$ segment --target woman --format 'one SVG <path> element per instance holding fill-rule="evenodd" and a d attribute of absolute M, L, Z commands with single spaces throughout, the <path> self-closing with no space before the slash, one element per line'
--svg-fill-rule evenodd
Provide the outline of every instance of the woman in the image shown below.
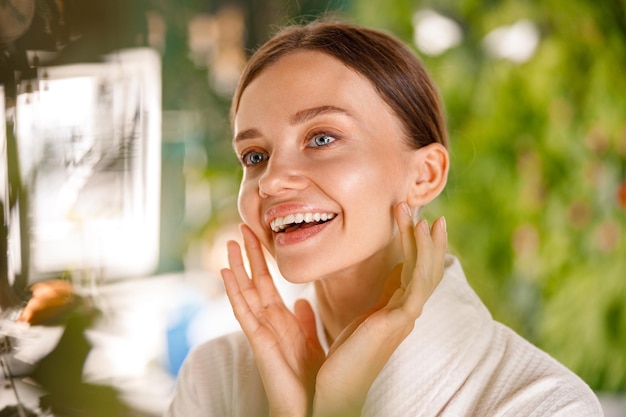
<path fill-rule="evenodd" d="M 251 274 L 246 273 L 240 248 L 235 242 L 228 242 L 229 268 L 222 271 L 226 292 L 243 331 L 208 342 L 193 351 L 184 365 L 168 416 L 459 416 L 466 415 L 557 416 L 602 416 L 597 400 L 586 384 L 564 367 L 501 324 L 494 322 L 466 280 L 457 259 L 446 254 L 447 238 L 444 218 L 439 218 L 430 228 L 424 219 L 416 222 L 420 208 L 434 199 L 445 186 L 449 165 L 446 131 L 437 92 L 419 60 L 401 42 L 383 33 L 343 23 L 317 22 L 301 27 L 286 28 L 253 54 L 241 78 L 231 109 L 235 148 L 244 168 L 239 197 L 239 210 L 243 220 L 242 231 Z M 312 295 L 296 302 L 292 313 L 279 297 L 267 268 L 262 246 L 273 256 L 284 278 L 295 283 L 311 283 Z"/>

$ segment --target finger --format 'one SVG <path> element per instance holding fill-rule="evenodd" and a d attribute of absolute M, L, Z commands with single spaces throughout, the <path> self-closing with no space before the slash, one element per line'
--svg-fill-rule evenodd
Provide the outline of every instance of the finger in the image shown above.
<path fill-rule="evenodd" d="M 426 221 L 422 219 L 416 226 L 414 231 L 417 244 L 417 262 L 412 274 L 412 279 L 405 295 L 405 301 L 404 308 L 411 318 L 415 319 L 421 315 L 422 309 L 438 282 L 439 277 L 434 277 L 435 270 L 433 257 L 434 253 L 434 245 L 431 236 L 431 232 Z"/>
<path fill-rule="evenodd" d="M 414 228 L 413 221 L 408 204 L 406 202 L 402 202 L 395 206 L 395 216 L 398 226 L 401 238 L 404 262 L 401 279 L 401 284 L 403 288 L 407 287 L 411 279 L 416 260 L 417 248 L 414 233 Z"/>
<path fill-rule="evenodd" d="M 431 235 L 431 231 L 427 221 L 422 219 L 415 227 L 415 236 L 417 247 L 417 265 L 423 267 L 425 274 L 422 278 L 426 280 L 428 283 L 432 282 L 434 244 Z"/>
<path fill-rule="evenodd" d="M 376 311 L 382 308 L 387 305 L 389 301 L 396 291 L 397 289 L 401 287 L 401 277 L 404 267 L 402 263 L 395 266 L 390 273 L 387 278 L 384 285 L 380 298 L 374 306 L 369 313 Z"/>
<path fill-rule="evenodd" d="M 448 240 L 446 222 L 444 217 L 441 217 L 435 221 L 432 227 L 431 234 L 434 246 L 433 257 L 433 276 L 435 280 L 435 288 L 442 279 L 445 266 L 445 257 L 448 247 Z"/>
<path fill-rule="evenodd" d="M 250 265 L 252 280 L 259 293 L 262 304 L 266 306 L 273 303 L 283 303 L 282 299 L 276 287 L 269 271 L 262 247 L 257 237 L 247 225 L 241 224 L 241 230 L 244 241 L 246 252 Z"/>
<path fill-rule="evenodd" d="M 245 249 L 250 263 L 251 270 L 253 277 L 256 275 L 270 275 L 260 242 L 252 230 L 246 224 L 241 224 L 240 229 L 243 236 Z"/>
<path fill-rule="evenodd" d="M 270 322 L 268 323 L 267 317 L 270 312 L 260 303 L 257 291 L 253 285 L 246 289 L 242 289 L 239 282 L 241 281 L 231 269 L 225 268 L 220 271 L 228 298 L 235 316 L 250 341 L 253 334 L 258 331 L 260 327 L 265 325 L 268 330 L 273 330 Z M 248 283 L 251 280 L 247 279 Z"/>
<path fill-rule="evenodd" d="M 427 228 L 425 223 L 420 222 L 416 228 L 416 235 L 418 243 L 418 264 L 415 270 L 413 281 L 406 299 L 405 307 L 410 313 L 416 317 L 420 315 L 424 305 L 442 279 L 445 267 L 445 256 L 447 252 L 447 231 L 445 217 L 438 218 L 426 235 Z"/>
<path fill-rule="evenodd" d="M 303 299 L 299 299 L 295 301 L 294 309 L 294 313 L 298 321 L 307 341 L 311 344 L 321 349 L 321 345 L 317 334 L 316 321 L 313 310 L 309 302 Z"/>
<path fill-rule="evenodd" d="M 224 284 L 226 292 L 234 314 L 244 332 L 250 341 L 252 335 L 256 332 L 260 325 L 258 320 L 251 308 L 240 288 L 238 280 L 232 270 L 224 268 L 220 271 Z"/>
<path fill-rule="evenodd" d="M 241 291 L 243 297 L 245 297 L 248 304 L 253 311 L 258 312 L 262 309 L 262 303 L 258 292 L 253 283 L 250 279 L 246 270 L 243 260 L 240 247 L 238 243 L 234 241 L 228 241 L 227 244 L 228 260 L 231 272 L 239 290 Z"/>
<path fill-rule="evenodd" d="M 243 289 L 247 289 L 252 287 L 253 285 L 249 278 L 248 273 L 245 267 L 241 251 L 240 245 L 235 241 L 231 240 L 227 242 L 227 247 L 228 261 L 230 269 L 233 273 L 239 287 Z"/>

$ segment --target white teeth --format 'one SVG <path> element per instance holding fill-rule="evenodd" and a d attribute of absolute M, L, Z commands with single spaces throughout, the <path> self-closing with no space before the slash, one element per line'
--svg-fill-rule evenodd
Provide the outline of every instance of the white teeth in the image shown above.
<path fill-rule="evenodd" d="M 270 225 L 272 230 L 275 232 L 279 232 L 284 230 L 288 227 L 293 224 L 308 223 L 316 222 L 325 221 L 332 219 L 336 215 L 333 213 L 299 213 L 295 214 L 291 214 L 284 217 L 279 217 L 272 220 Z"/>
<path fill-rule="evenodd" d="M 282 218 L 276 218 L 273 223 L 273 228 L 274 226 L 280 228 L 282 227 L 284 223 L 284 219 Z"/>

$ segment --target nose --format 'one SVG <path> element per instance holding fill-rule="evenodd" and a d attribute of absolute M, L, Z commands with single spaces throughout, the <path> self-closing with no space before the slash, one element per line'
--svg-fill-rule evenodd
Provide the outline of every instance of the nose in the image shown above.
<path fill-rule="evenodd" d="M 295 158 L 278 157 L 275 153 L 268 161 L 264 172 L 259 178 L 258 183 L 259 193 L 261 197 L 278 196 L 290 192 L 304 189 L 308 185 L 308 180 Z"/>

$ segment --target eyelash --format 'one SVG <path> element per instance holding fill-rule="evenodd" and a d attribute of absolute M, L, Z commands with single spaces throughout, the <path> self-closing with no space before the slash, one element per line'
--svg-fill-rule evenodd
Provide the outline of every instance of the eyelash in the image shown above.
<path fill-rule="evenodd" d="M 338 140 L 338 135 L 329 132 L 323 131 L 317 131 L 309 135 L 306 142 L 308 147 L 316 138 L 321 137 L 327 137 L 332 139 L 332 141 L 328 143 L 321 145 L 316 145 L 311 147 L 316 148 L 321 148 L 330 146 Z"/>
<path fill-rule="evenodd" d="M 266 153 L 256 150 L 249 150 L 244 152 L 243 152 L 240 158 L 241 163 L 245 167 L 253 167 L 261 163 L 266 161 L 269 157 Z M 250 156 L 255 155 L 257 154 L 262 156 L 263 160 L 256 163 L 251 163 L 248 161 Z"/>
<path fill-rule="evenodd" d="M 316 132 L 309 135 L 306 141 L 307 147 L 310 147 L 316 149 L 322 148 L 330 146 L 338 140 L 338 135 L 324 131 Z M 258 150 L 248 150 L 244 151 L 240 157 L 241 164 L 245 167 L 253 167 L 262 163 L 268 160 L 270 156 L 266 153 Z M 328 143 L 320 145 L 310 146 L 310 145 L 317 137 L 327 137 L 333 139 Z M 249 162 L 249 158 L 254 155 L 261 155 L 262 159 L 261 161 L 254 163 Z"/>

